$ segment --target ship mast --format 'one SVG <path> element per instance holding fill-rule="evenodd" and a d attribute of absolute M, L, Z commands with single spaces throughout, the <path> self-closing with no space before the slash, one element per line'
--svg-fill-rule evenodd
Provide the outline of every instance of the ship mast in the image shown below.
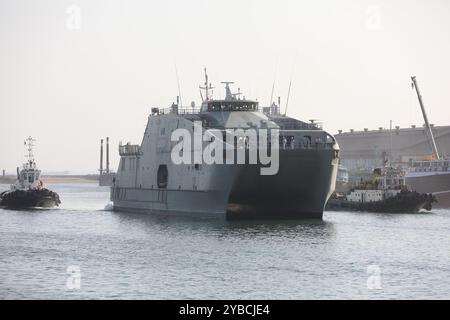
<path fill-rule="evenodd" d="M 412 87 L 415 88 L 418 98 L 421 109 L 425 123 L 425 125 L 430 144 L 433 154 L 434 158 L 437 160 L 441 159 L 440 158 L 434 137 L 431 126 L 430 126 L 421 95 L 419 89 L 415 75 L 411 77 L 412 81 Z"/>
<path fill-rule="evenodd" d="M 203 90 L 205 90 L 205 96 L 204 100 L 202 95 L 202 100 L 204 101 L 208 101 L 210 99 L 209 94 L 209 90 L 215 89 L 213 88 L 210 82 L 209 84 L 208 81 L 207 69 L 205 68 L 204 67 L 205 79 L 204 87 L 200 86 L 199 88 Z M 200 93 L 201 95 L 201 92 Z"/>

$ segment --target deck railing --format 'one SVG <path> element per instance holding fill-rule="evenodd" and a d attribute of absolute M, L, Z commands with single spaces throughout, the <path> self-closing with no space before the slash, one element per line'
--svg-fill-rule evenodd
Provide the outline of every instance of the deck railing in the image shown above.
<path fill-rule="evenodd" d="M 202 108 L 198 107 L 190 107 L 172 106 L 174 107 L 164 108 L 152 108 L 152 115 L 156 115 L 177 114 L 184 115 L 189 114 L 199 114 Z"/>

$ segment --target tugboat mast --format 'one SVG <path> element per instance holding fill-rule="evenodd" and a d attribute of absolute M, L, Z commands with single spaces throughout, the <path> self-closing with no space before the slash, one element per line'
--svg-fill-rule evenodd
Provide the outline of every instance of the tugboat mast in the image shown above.
<path fill-rule="evenodd" d="M 430 125 L 428 119 L 423 102 L 417 83 L 416 77 L 412 75 L 411 80 L 412 78 L 412 87 L 415 88 L 418 98 L 421 109 L 425 123 L 425 125 L 429 139 L 429 143 L 430 143 L 434 158 L 437 160 L 440 160 L 440 158 L 436 144 L 432 130 Z"/>
<path fill-rule="evenodd" d="M 33 139 L 30 135 L 25 141 L 24 143 L 27 147 L 28 155 L 26 155 L 26 158 L 29 160 L 27 161 L 30 165 L 31 164 L 34 162 L 34 157 L 33 150 L 35 139 Z"/>

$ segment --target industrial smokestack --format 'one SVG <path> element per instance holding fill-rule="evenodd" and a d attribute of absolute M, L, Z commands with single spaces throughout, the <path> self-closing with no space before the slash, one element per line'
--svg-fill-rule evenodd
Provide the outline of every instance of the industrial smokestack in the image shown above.
<path fill-rule="evenodd" d="M 109 137 L 107 137 L 106 140 L 106 173 L 109 174 Z"/>
<path fill-rule="evenodd" d="M 101 139 L 100 157 L 100 175 L 104 174 L 103 173 L 103 139 Z"/>

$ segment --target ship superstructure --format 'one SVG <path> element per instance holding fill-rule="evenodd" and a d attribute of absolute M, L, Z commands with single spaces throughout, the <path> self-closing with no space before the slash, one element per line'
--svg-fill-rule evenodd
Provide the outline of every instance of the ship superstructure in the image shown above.
<path fill-rule="evenodd" d="M 30 136 L 25 140 L 24 144 L 27 148 L 27 152 L 28 152 L 26 156 L 27 160 L 22 166 L 22 168 L 17 167 L 17 179 L 16 183 L 12 184 L 10 187 L 12 191 L 17 190 L 28 190 L 41 188 L 44 185 L 40 179 L 41 171 L 37 167 L 34 157 L 33 150 L 35 140 Z"/>
<path fill-rule="evenodd" d="M 120 161 L 111 191 L 111 197 L 115 210 L 158 213 L 197 214 L 218 215 L 230 218 L 321 218 L 325 204 L 335 188 L 339 154 L 339 148 L 335 138 L 314 124 L 301 121 L 279 114 L 276 108 L 265 109 L 266 113 L 260 111 L 258 101 L 240 98 L 242 93 L 232 94 L 229 81 L 225 83 L 226 95 L 224 99 L 216 100 L 211 97 L 212 88 L 205 71 L 204 94 L 199 108 L 193 103 L 187 108 L 174 103 L 169 109 L 152 108 L 141 145 L 124 144 L 119 146 Z M 216 139 L 224 144 L 224 157 L 228 157 L 227 151 L 235 151 L 232 156 L 236 159 L 241 149 L 247 161 L 230 164 L 224 159 L 223 163 L 208 163 L 204 157 L 199 159 L 196 155 Z M 171 155 L 178 141 L 173 141 L 172 133 L 180 128 L 194 137 L 192 148 L 182 148 L 179 153 L 188 159 L 195 159 L 192 163 L 174 163 Z M 272 153 L 276 152 L 280 160 L 275 171 L 272 164 L 263 163 L 261 156 L 261 141 L 271 148 Z M 231 144 L 227 139 L 229 131 L 254 130 L 258 143 L 252 144 L 248 137 L 236 137 Z M 196 144 L 195 136 L 212 130 L 213 134 Z M 249 160 L 251 148 L 257 148 L 258 159 Z M 274 135 L 274 131 L 279 133 L 275 141 Z M 262 174 L 264 170 L 273 172 Z"/>

